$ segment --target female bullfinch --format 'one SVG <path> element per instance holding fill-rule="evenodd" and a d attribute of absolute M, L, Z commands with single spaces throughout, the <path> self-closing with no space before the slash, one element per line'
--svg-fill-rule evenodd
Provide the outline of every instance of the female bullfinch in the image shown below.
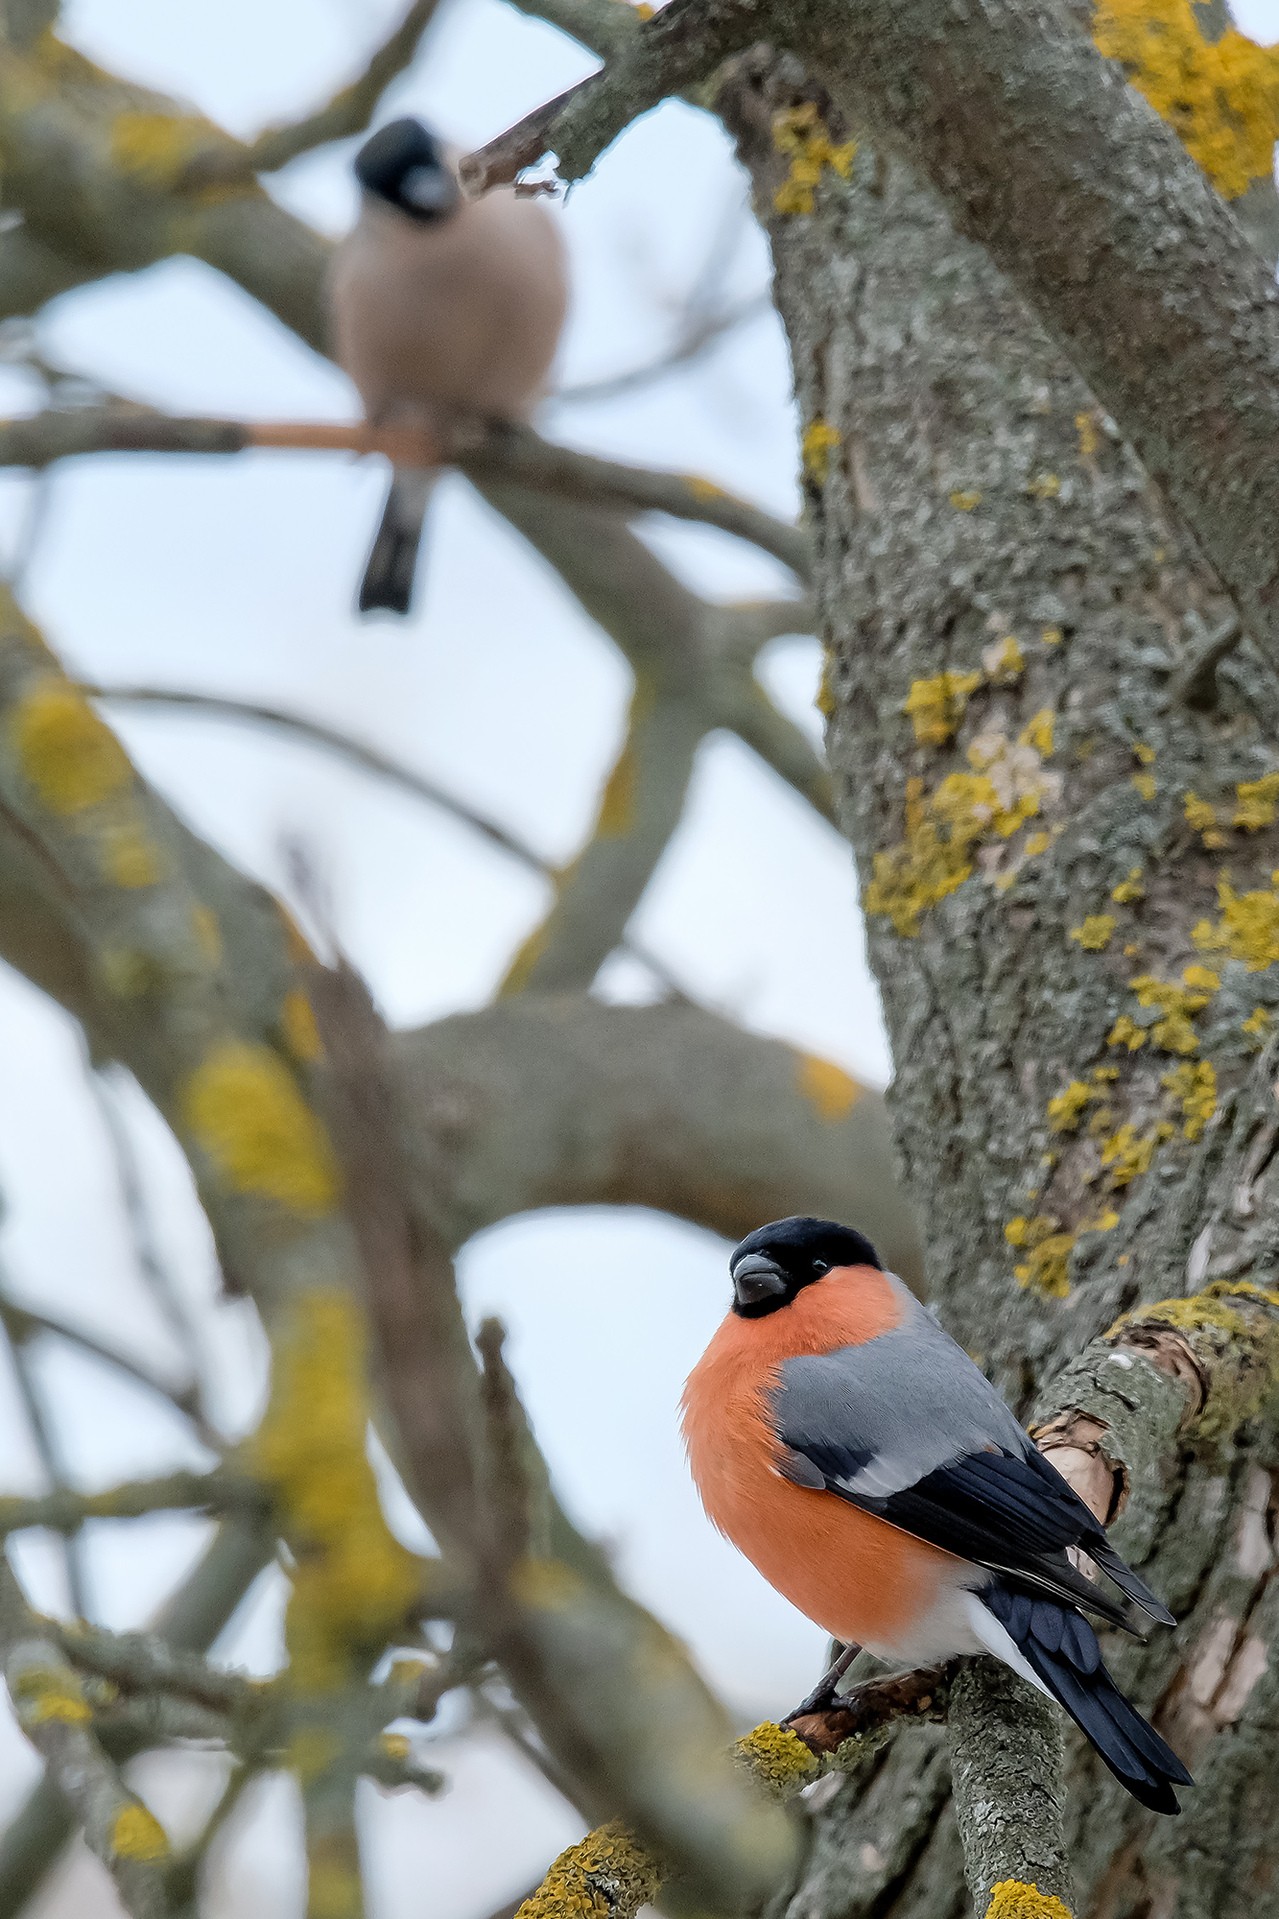
<path fill-rule="evenodd" d="M 1124 1595 L 1152 1619 L 1171 1626 L 1173 1617 L 1112 1548 L 1098 1520 L 1036 1447 L 987 1379 L 856 1231 L 825 1220 L 794 1217 L 760 1228 L 731 1255 L 734 1304 L 686 1384 L 682 1418 L 691 1470 L 709 1518 L 780 1592 L 834 1638 L 898 1665 L 930 1665 L 958 1655 L 989 1651 L 1065 1708 L 1122 1784 L 1145 1806 L 1170 1814 L 1180 1810 L 1172 1786 L 1193 1783 L 1185 1767 L 1118 1689 L 1103 1664 L 1096 1635 L 1081 1608 L 1134 1632 L 1128 1609 L 1077 1570 L 1068 1552 L 1081 1549 Z"/>
<path fill-rule="evenodd" d="M 420 121 L 405 117 L 380 127 L 359 150 L 353 167 L 362 192 L 360 218 L 335 251 L 329 286 L 334 354 L 356 385 L 370 423 L 417 425 L 446 442 L 461 427 L 492 421 L 524 421 L 544 391 L 565 318 L 568 294 L 564 244 L 554 218 L 541 202 L 502 187 L 473 200 L 462 191 L 451 152 Z M 395 475 L 359 593 L 359 610 L 406 614 L 410 608 L 423 519 L 437 473 L 399 469 Z"/>

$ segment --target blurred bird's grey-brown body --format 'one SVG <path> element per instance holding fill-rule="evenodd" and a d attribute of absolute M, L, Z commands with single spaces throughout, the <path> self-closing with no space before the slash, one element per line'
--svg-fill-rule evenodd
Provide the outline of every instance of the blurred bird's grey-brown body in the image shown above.
<path fill-rule="evenodd" d="M 502 188 L 470 201 L 459 190 L 451 159 L 418 122 L 401 121 L 379 130 L 356 158 L 364 200 L 357 224 L 337 249 L 329 285 L 335 356 L 357 386 L 370 423 L 419 426 L 445 445 L 462 427 L 487 421 L 527 419 L 544 391 L 568 307 L 564 246 L 554 217 L 541 202 Z M 434 473 L 396 473 L 361 591 L 360 608 L 408 612 L 421 525 Z"/>

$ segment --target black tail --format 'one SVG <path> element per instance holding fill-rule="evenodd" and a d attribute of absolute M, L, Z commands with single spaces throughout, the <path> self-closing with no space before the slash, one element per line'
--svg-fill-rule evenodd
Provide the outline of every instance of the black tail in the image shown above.
<path fill-rule="evenodd" d="M 358 607 L 361 613 L 383 610 L 406 616 L 411 606 L 424 518 L 436 475 L 404 471 L 393 476 L 387 499 L 359 590 Z"/>
<path fill-rule="evenodd" d="M 1173 1815 L 1181 1811 L 1173 1786 L 1194 1784 L 1191 1776 L 1178 1757 L 1121 1692 L 1104 1666 L 1094 1628 L 1080 1613 L 1052 1600 L 1035 1598 L 996 1582 L 980 1592 L 981 1601 L 1005 1628 L 1029 1667 L 1085 1734 L 1111 1772 L 1140 1803 L 1155 1811 Z"/>

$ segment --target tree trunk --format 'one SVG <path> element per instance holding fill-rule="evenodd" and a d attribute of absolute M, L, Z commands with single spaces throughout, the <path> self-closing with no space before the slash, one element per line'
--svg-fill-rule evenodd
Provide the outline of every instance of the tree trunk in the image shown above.
<path fill-rule="evenodd" d="M 855 851 L 897 1072 L 891 1103 L 901 1163 L 924 1228 L 932 1295 L 949 1327 L 1030 1418 L 1036 1395 L 1087 1342 L 1135 1304 L 1272 1278 L 1279 1216 L 1271 1011 L 1279 1002 L 1278 683 L 1243 640 L 1208 684 L 1208 710 L 1188 704 L 1177 680 L 1229 610 L 1217 583 L 1082 383 L 981 251 L 957 236 L 937 198 L 899 163 L 848 145 L 828 100 L 791 65 L 756 52 L 735 66 L 724 97 L 773 247 L 777 299 L 791 340 L 826 655 L 830 745 L 843 821 Z M 1068 1836 L 1081 1919 L 1250 1919 L 1279 1902 L 1279 1828 L 1272 1789 L 1279 1615 L 1268 1372 L 1248 1401 L 1215 1408 L 1195 1447 L 1135 1480 L 1116 1537 L 1183 1622 L 1142 1647 L 1107 1636 L 1107 1659 L 1197 1773 L 1180 1820 L 1155 1820 L 1126 1797 L 1072 1732 L 1068 1739 Z M 790 1909 L 805 1919 L 956 1919 L 968 1909 L 943 1733 L 924 1726 L 906 1731 L 815 1812 L 811 1855 Z M 1226 1294 L 1195 1311 L 1231 1335 Z"/>

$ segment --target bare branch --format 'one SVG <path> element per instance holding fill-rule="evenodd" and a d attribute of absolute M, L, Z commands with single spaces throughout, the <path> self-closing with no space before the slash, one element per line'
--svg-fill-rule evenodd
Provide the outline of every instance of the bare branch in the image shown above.
<path fill-rule="evenodd" d="M 57 1431 L 32 1366 L 28 1337 L 16 1337 L 6 1318 L 5 1324 L 19 1395 L 48 1486 L 55 1497 L 68 1493 L 70 1482 Z M 83 1536 L 78 1528 L 66 1528 L 61 1540 L 68 1593 L 73 1611 L 78 1617 L 87 1618 L 91 1612 Z"/>
<path fill-rule="evenodd" d="M 717 311 L 693 311 L 688 314 L 672 346 L 660 356 L 623 371 L 561 388 L 553 397 L 558 405 L 580 406 L 601 403 L 656 382 L 674 372 L 685 369 L 705 355 L 743 324 L 771 309 L 771 295 L 765 289 L 735 304 Z"/>
<path fill-rule="evenodd" d="M 618 0 L 509 0 L 519 11 L 546 21 L 602 57 L 612 59 L 629 47 L 639 30 L 643 17 L 638 8 L 627 0 L 621 5 Z"/>
<path fill-rule="evenodd" d="M 244 158 L 245 173 L 275 172 L 306 151 L 358 134 L 366 128 L 383 94 L 393 81 L 409 67 L 441 0 L 414 0 L 398 24 L 370 56 L 362 72 L 322 106 L 299 121 L 266 128 L 248 143 Z M 198 174 L 193 184 L 207 183 Z"/>
<path fill-rule="evenodd" d="M 416 430 L 353 425 L 254 422 L 179 417 L 107 407 L 38 415 L 0 422 L 0 464 L 39 470 L 60 459 L 107 453 L 181 453 L 226 455 L 254 448 L 330 450 L 380 454 L 403 465 L 434 466 L 444 457 L 479 484 L 509 483 L 584 503 L 607 504 L 625 512 L 659 512 L 683 520 L 715 526 L 774 555 L 800 577 L 807 578 L 810 561 L 804 532 L 705 479 L 677 472 L 631 466 L 551 444 L 526 427 L 493 426 L 483 438 L 446 450 Z"/>
<path fill-rule="evenodd" d="M 204 1381 L 206 1359 L 196 1322 L 174 1273 L 167 1267 L 157 1244 L 133 1141 L 110 1079 L 110 1068 L 99 1070 L 86 1057 L 87 1078 L 107 1135 L 125 1220 L 138 1273 L 187 1364 L 190 1383 L 187 1392 L 195 1422 L 206 1436 L 214 1431 L 207 1409 Z"/>
<path fill-rule="evenodd" d="M 204 1422 L 195 1403 L 193 1390 L 189 1383 L 171 1383 L 153 1373 L 127 1353 L 48 1312 L 37 1312 L 4 1295 L 0 1295 L 0 1319 L 12 1340 L 22 1343 L 39 1334 L 48 1334 L 76 1347 L 90 1357 L 119 1372 L 133 1383 L 167 1402 L 194 1426 L 200 1438 L 214 1450 L 221 1444 L 221 1436 Z"/>
<path fill-rule="evenodd" d="M 64 1486 L 41 1496 L 0 1498 L 0 1535 L 36 1526 L 69 1533 L 89 1518 L 135 1518 L 166 1510 L 213 1512 L 243 1511 L 252 1515 L 265 1513 L 266 1503 L 259 1483 L 221 1469 L 206 1473 L 179 1471 L 152 1479 L 124 1483 L 99 1494 L 80 1493 Z"/>
<path fill-rule="evenodd" d="M 622 1807 L 680 1863 L 705 1899 L 726 1907 L 741 1893 L 761 1894 L 783 1867 L 790 1847 L 786 1825 L 754 1814 L 722 1762 L 723 1716 L 668 1634 L 615 1586 L 602 1555 L 580 1538 L 557 1507 L 551 1517 L 553 1557 L 522 1560 L 507 1579 L 480 1576 L 472 1600 L 475 1623 L 558 1761 L 567 1766 L 592 1807 Z M 327 1054 L 331 1122 L 346 1172 L 350 1205 L 365 1256 L 369 1310 L 381 1353 L 384 1385 L 410 1482 L 436 1535 L 468 1554 L 480 1572 L 492 1561 L 492 1531 L 477 1464 L 483 1425 L 477 1371 L 462 1322 L 447 1248 L 405 1169 L 396 1118 L 401 1091 L 388 1069 L 386 1038 L 359 983 L 345 970 L 321 981 L 314 1000 Z"/>
<path fill-rule="evenodd" d="M 268 704 L 191 690 L 135 686 L 118 687 L 79 682 L 79 689 L 88 697 L 108 703 L 158 706 L 205 716 L 261 725 L 308 741 L 339 756 L 402 791 L 450 815 L 538 876 L 555 882 L 558 870 L 514 833 L 434 781 L 347 734 L 318 721 Z M 621 941 L 671 995 L 689 996 L 664 962 L 642 944 L 625 938 Z"/>
<path fill-rule="evenodd" d="M 755 0 L 674 0 L 643 23 L 628 45 L 604 69 L 546 104 L 462 163 L 462 177 L 476 193 L 511 181 L 549 152 L 556 153 L 558 175 L 568 183 L 584 177 L 599 156 L 636 116 L 707 77 L 724 58 L 760 38 L 760 12 Z"/>
<path fill-rule="evenodd" d="M 433 1191 L 441 1227 L 453 1245 L 510 1213 L 546 1206 L 643 1205 L 685 1217 L 734 1241 L 765 1219 L 796 1213 L 857 1218 L 890 1266 L 918 1286 L 922 1280 L 922 1256 L 912 1216 L 896 1184 L 889 1127 L 882 1098 L 835 1066 L 692 1005 L 608 1006 L 583 997 L 527 995 L 395 1037 L 397 1076 L 414 1123 L 414 1156 Z"/>

